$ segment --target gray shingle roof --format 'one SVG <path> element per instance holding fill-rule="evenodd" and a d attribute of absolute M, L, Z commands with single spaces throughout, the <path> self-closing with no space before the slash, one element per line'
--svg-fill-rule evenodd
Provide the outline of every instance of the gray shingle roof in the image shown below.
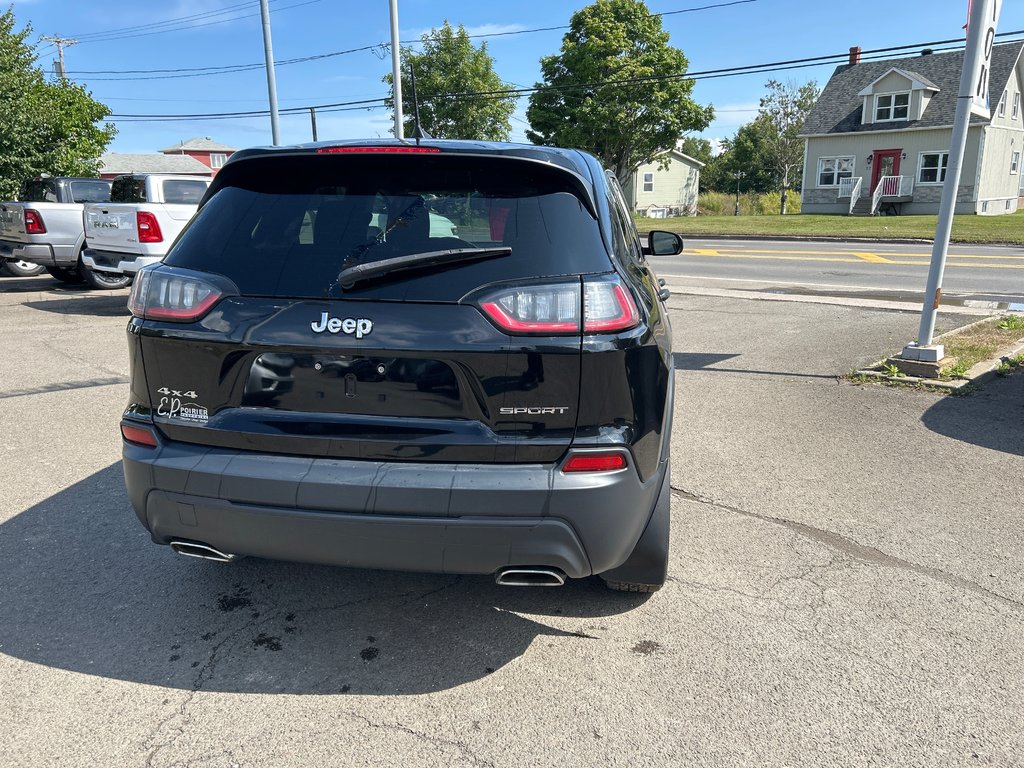
<path fill-rule="evenodd" d="M 209 176 L 213 173 L 211 169 L 196 159 L 186 155 L 168 155 L 157 153 L 109 153 L 101 156 L 101 174 L 153 173 L 171 173 Z"/>
<path fill-rule="evenodd" d="M 166 148 L 159 150 L 164 153 L 176 153 L 185 150 L 190 150 L 220 152 L 232 153 L 237 149 L 212 140 L 208 137 L 196 137 Z"/>
<path fill-rule="evenodd" d="M 870 61 L 854 65 L 844 65 L 837 68 L 805 121 L 801 135 L 898 130 L 910 127 L 936 127 L 953 125 L 964 54 L 963 50 L 908 58 Z M 893 68 L 902 69 L 924 81 L 932 83 L 940 90 L 933 97 L 920 120 L 890 122 L 862 125 L 862 100 L 858 95 L 859 91 Z M 1024 43 L 1019 42 L 994 46 L 992 57 L 992 75 L 990 81 L 990 96 L 993 100 L 993 107 L 1004 89 L 1024 47 Z M 989 121 L 974 115 L 972 123 L 983 124 Z"/>

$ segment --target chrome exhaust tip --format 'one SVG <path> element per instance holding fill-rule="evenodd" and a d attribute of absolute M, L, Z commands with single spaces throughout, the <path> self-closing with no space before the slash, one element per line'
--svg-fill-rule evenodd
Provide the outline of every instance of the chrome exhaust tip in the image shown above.
<path fill-rule="evenodd" d="M 536 567 L 510 567 L 499 570 L 495 575 L 495 581 L 499 586 L 545 587 L 556 587 L 561 586 L 565 583 L 566 577 L 562 571 L 554 568 Z"/>
<path fill-rule="evenodd" d="M 230 563 L 240 559 L 238 555 L 225 553 L 209 545 L 197 542 L 176 540 L 172 540 L 169 546 L 176 553 L 183 556 L 224 563 Z"/>

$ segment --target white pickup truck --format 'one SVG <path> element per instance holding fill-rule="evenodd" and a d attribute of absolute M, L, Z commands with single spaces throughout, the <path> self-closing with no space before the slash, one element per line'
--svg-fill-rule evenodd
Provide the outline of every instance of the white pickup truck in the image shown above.
<path fill-rule="evenodd" d="M 0 202 L 0 256 L 14 273 L 20 275 L 34 274 L 33 264 L 43 267 L 59 280 L 69 283 L 80 283 L 91 276 L 80 265 L 79 257 L 84 246 L 83 212 L 84 204 L 109 200 L 111 181 L 93 178 L 46 177 L 29 180 L 23 184 L 18 202 Z M 94 287 L 105 288 L 109 286 L 90 281 Z"/>
<path fill-rule="evenodd" d="M 116 177 L 113 181 L 110 202 L 86 205 L 84 213 L 86 248 L 81 258 L 85 268 L 128 285 L 141 267 L 161 261 L 172 243 L 194 214 L 211 181 L 207 177 L 164 174 L 135 174 Z"/>

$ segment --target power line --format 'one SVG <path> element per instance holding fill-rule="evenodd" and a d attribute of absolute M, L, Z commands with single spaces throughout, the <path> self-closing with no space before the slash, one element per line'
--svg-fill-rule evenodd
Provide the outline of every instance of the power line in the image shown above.
<path fill-rule="evenodd" d="M 72 70 L 74 75 L 92 75 L 103 74 L 124 75 L 154 75 L 151 77 L 110 77 L 88 78 L 95 81 L 126 81 L 189 78 L 261 69 L 266 65 L 262 62 L 247 64 L 239 64 L 205 67 L 137 70 Z M 284 60 L 275 61 L 275 66 L 287 65 L 375 50 L 384 52 L 390 49 L 390 42 L 381 42 L 359 47 Z M 650 14 L 651 18 L 691 13 L 753 3 L 760 0 L 728 0 L 723 2 Z M 569 29 L 569 25 L 556 26 L 467 35 L 471 38 L 484 38 L 509 36 L 556 30 Z M 403 45 L 415 45 L 423 43 L 422 39 L 399 41 Z M 284 10 L 320 0 L 309 0 L 309 2 L 283 7 L 275 10 Z M 192 25 L 183 29 L 206 25 Z"/>
<path fill-rule="evenodd" d="M 514 97 L 521 98 L 531 93 L 546 91 L 556 92 L 659 81 L 679 79 L 699 80 L 792 70 L 838 63 L 849 56 L 848 52 L 765 63 L 699 71 L 616 79 L 561 85 L 538 86 L 527 88 L 507 89 L 439 94 L 428 99 L 475 99 L 484 100 Z M 268 110 L 240 112 L 177 114 L 111 114 L 106 118 L 119 122 L 169 121 L 209 119 L 237 119 L 267 116 Z M 324 112 L 382 108 L 387 106 L 387 97 L 281 109 L 282 114 L 304 114 L 311 107 Z M 894 51 L 942 46 L 949 46 L 939 50 L 956 50 L 963 47 L 963 40 L 952 39 L 886 47 L 862 51 L 861 60 L 885 59 Z M 999 33 L 999 37 L 1022 35 L 1024 30 Z"/>
<path fill-rule="evenodd" d="M 84 43 L 103 42 L 120 39 L 148 36 L 168 32 L 183 31 L 230 22 L 259 15 L 258 13 L 238 13 L 242 10 L 252 8 L 251 1 L 219 9 L 173 18 L 147 24 L 104 30 L 99 32 L 79 34 L 78 38 Z M 225 18 L 194 24 L 192 22 L 204 19 L 211 19 L 218 16 L 228 16 Z M 285 10 L 293 6 L 287 6 L 273 10 Z M 270 2 L 280 2 L 280 0 L 270 0 Z"/>

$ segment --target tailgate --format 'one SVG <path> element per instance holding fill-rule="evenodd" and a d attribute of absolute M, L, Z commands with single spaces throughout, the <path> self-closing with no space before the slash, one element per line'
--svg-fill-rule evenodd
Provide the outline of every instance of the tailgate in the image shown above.
<path fill-rule="evenodd" d="M 90 248 L 123 252 L 139 251 L 136 217 L 139 206 L 132 204 L 96 203 L 85 205 L 84 218 L 86 241 Z"/>
<path fill-rule="evenodd" d="M 25 233 L 24 214 L 25 204 L 10 202 L 0 203 L 0 240 L 12 242 L 25 243 L 29 242 L 29 236 Z"/>

